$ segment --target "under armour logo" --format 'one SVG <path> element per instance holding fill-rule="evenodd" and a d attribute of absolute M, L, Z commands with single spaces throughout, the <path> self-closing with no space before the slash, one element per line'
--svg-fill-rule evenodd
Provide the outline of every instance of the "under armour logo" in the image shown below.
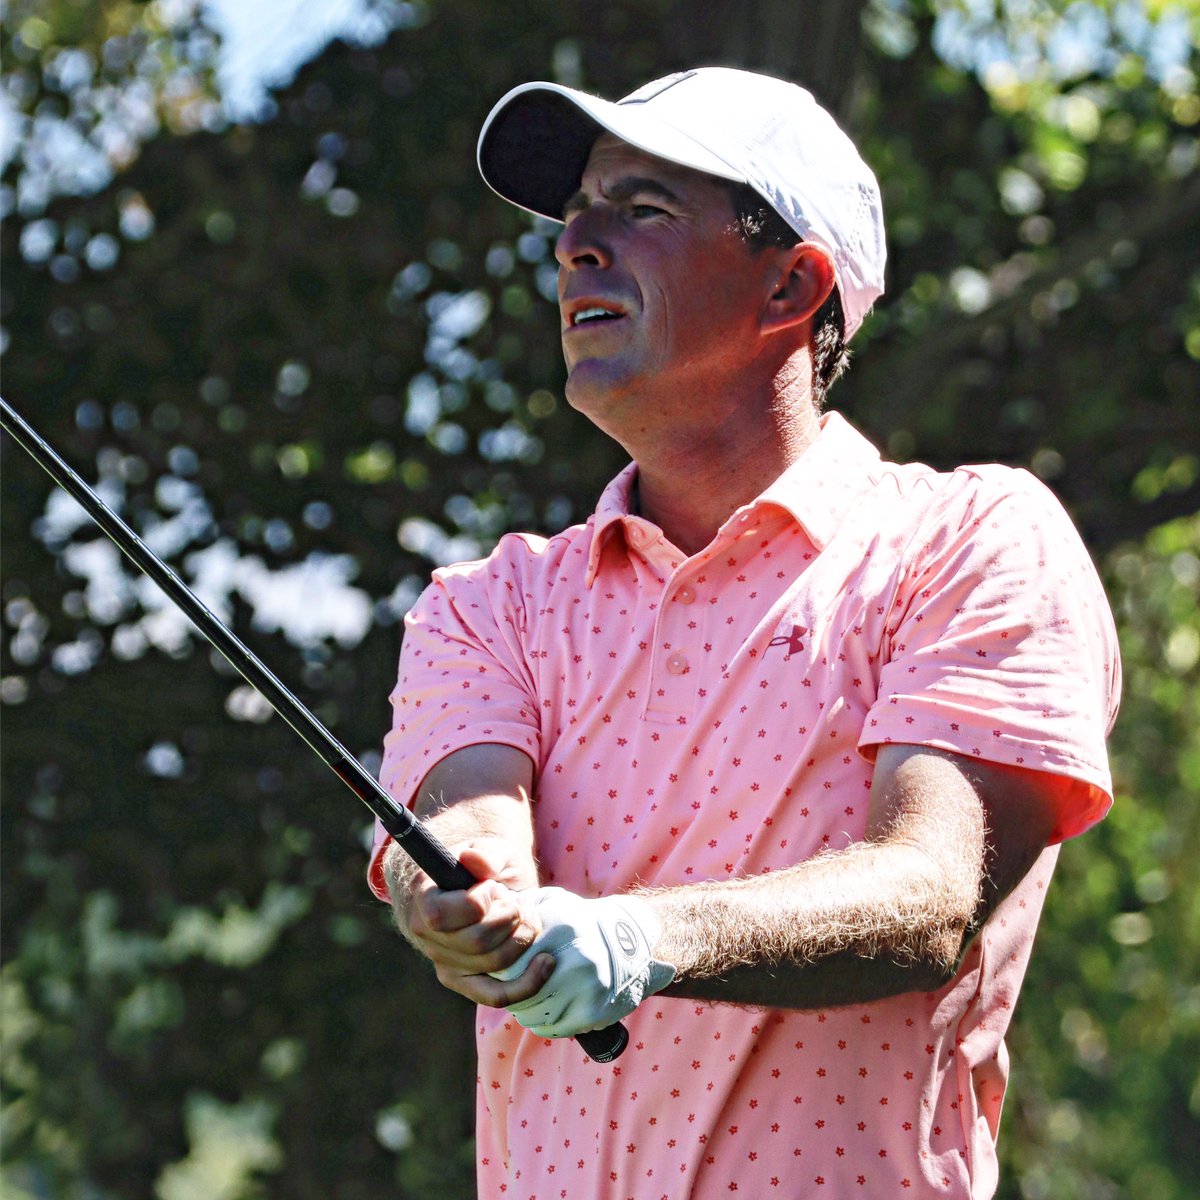
<path fill-rule="evenodd" d="M 785 657 L 801 653 L 804 649 L 804 642 L 800 639 L 809 632 L 807 628 L 793 623 L 790 635 L 774 637 L 767 645 L 767 649 L 777 646 L 787 646 L 787 653 Z"/>

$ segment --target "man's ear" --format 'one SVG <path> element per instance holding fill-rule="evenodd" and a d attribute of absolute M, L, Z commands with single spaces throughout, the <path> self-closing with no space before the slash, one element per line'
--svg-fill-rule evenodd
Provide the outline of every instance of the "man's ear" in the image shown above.
<path fill-rule="evenodd" d="M 806 242 L 787 248 L 778 264 L 781 270 L 772 281 L 773 291 L 770 295 L 763 313 L 763 331 L 771 333 L 782 331 L 810 320 L 831 293 L 835 284 L 833 265 L 828 251 L 815 243 Z"/>

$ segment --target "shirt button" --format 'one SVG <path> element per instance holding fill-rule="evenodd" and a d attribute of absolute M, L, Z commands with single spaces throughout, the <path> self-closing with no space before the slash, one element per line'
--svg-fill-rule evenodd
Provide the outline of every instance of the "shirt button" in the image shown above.
<path fill-rule="evenodd" d="M 669 672 L 675 675 L 681 675 L 687 672 L 689 668 L 687 658 L 682 653 L 674 652 L 667 658 L 666 665 Z"/>
<path fill-rule="evenodd" d="M 689 585 L 682 585 L 675 594 L 675 598 L 677 602 L 685 605 L 693 603 L 696 597 L 695 590 Z"/>

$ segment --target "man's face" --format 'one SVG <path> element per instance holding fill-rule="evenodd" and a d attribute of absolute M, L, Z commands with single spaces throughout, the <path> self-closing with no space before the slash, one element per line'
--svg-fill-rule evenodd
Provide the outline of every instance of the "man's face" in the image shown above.
<path fill-rule="evenodd" d="M 739 381 L 764 345 L 759 319 L 781 271 L 772 254 L 753 254 L 735 229 L 730 195 L 721 180 L 659 159 L 605 134 L 594 144 L 577 193 L 568 203 L 556 253 L 560 265 L 558 287 L 569 402 L 621 441 L 655 421 L 720 419 L 728 414 L 714 411 L 736 396 Z"/>

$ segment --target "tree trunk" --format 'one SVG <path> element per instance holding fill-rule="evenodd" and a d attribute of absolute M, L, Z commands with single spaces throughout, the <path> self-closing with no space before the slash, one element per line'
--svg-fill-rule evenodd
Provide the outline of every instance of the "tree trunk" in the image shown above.
<path fill-rule="evenodd" d="M 810 89 L 822 104 L 841 119 L 847 117 L 861 55 L 864 0 L 840 0 L 835 4 L 814 0 L 748 0 L 702 8 L 691 0 L 673 0 L 665 22 L 668 33 L 664 43 L 677 46 L 689 65 L 731 64 L 788 78 Z"/>

